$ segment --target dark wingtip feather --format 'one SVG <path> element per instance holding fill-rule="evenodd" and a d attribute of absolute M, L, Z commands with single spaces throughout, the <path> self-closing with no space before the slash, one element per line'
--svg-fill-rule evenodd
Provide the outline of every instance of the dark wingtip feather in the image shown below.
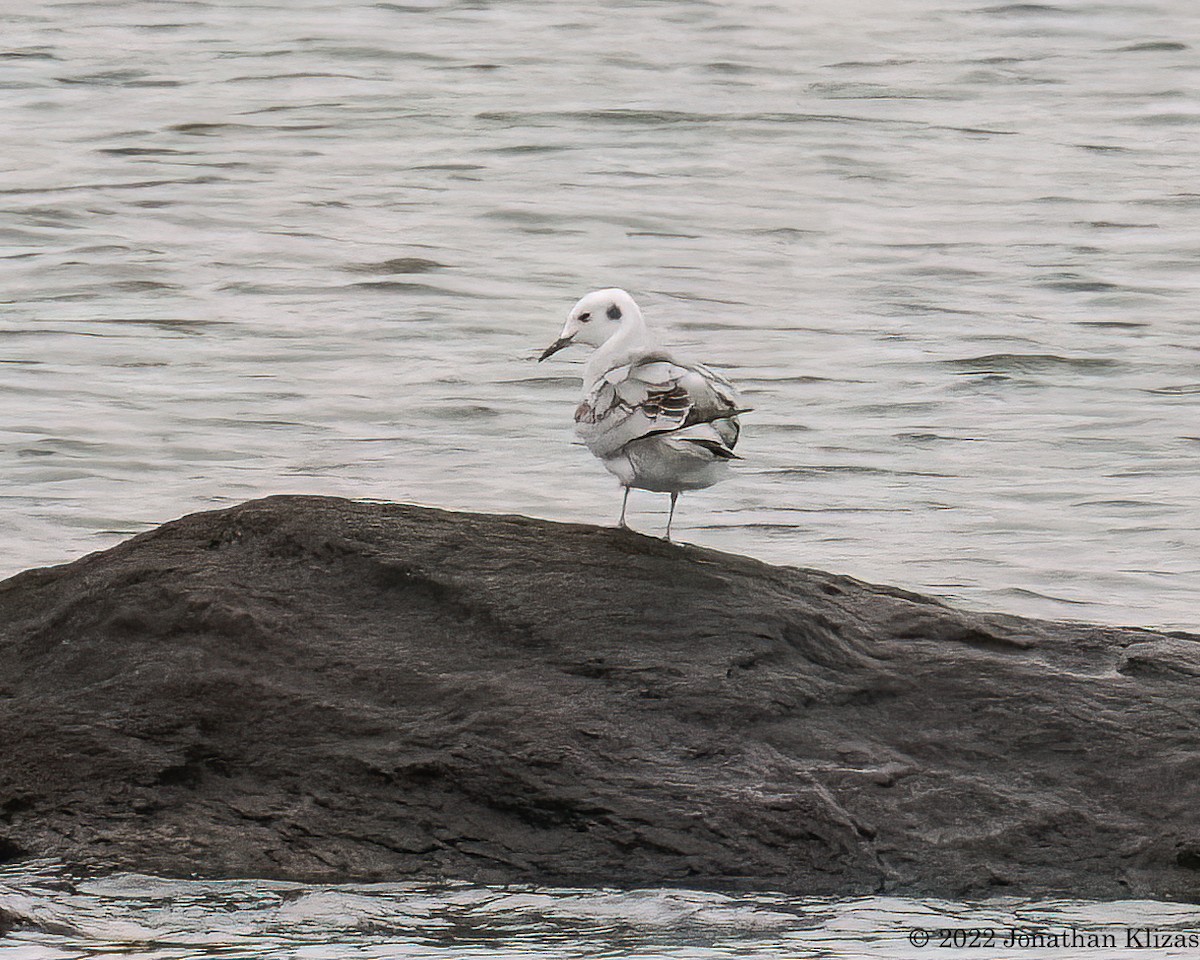
<path fill-rule="evenodd" d="M 744 459 L 736 454 L 727 447 L 717 441 L 713 440 L 698 438 L 687 437 L 681 438 L 687 442 L 695 444 L 702 447 L 711 453 L 723 459 Z"/>

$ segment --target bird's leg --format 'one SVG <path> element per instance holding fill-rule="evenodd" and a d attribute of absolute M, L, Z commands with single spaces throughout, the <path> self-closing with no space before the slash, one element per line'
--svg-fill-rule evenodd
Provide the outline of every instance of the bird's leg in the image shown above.
<path fill-rule="evenodd" d="M 624 489 L 625 489 L 621 512 L 619 520 L 619 527 L 623 529 L 628 529 L 625 517 L 626 517 L 626 508 L 630 489 L 627 485 Z"/>
<path fill-rule="evenodd" d="M 670 510 L 667 527 L 666 538 L 669 542 L 671 539 L 671 528 L 675 506 L 679 495 L 678 492 L 670 492 L 671 501 Z"/>

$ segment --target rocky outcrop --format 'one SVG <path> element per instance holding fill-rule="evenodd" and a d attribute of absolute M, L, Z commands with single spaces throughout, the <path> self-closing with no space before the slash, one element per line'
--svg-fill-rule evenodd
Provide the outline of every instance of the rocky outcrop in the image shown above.
<path fill-rule="evenodd" d="M 440 877 L 549 884 L 779 889 L 803 894 L 1038 895 L 1200 899 L 1200 637 L 960 612 L 929 598 L 816 571 L 781 567 L 605 528 L 313 497 L 275 497 L 181 519 L 67 566 L 25 572 L 0 586 L 0 859 L 55 856 L 88 869 L 128 868 L 157 874 L 358 880 Z"/>

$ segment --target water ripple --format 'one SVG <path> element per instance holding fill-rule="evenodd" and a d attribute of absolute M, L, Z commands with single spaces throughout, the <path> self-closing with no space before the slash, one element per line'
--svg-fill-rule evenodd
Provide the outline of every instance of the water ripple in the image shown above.
<path fill-rule="evenodd" d="M 732 895 L 686 890 L 602 890 L 411 883 L 322 886 L 256 880 L 186 881 L 127 874 L 95 880 L 75 878 L 48 863 L 0 869 L 0 920 L 10 928 L 2 956 L 32 960 L 62 956 L 99 957 L 132 952 L 149 960 L 172 960 L 199 956 L 253 956 L 269 960 L 296 956 L 405 958 L 484 957 L 500 960 L 620 957 L 695 960 L 843 957 L 910 959 L 912 932 L 993 929 L 1000 941 L 1008 929 L 1028 938 L 1055 933 L 1120 937 L 1119 948 L 1055 948 L 1059 960 L 1123 960 L 1126 929 L 1150 928 L 1165 934 L 1194 934 L 1200 924 L 1200 907 L 1147 901 L 1103 903 L 1062 899 L 1029 900 L 1012 897 L 975 903 L 879 897 L 842 899 L 793 897 L 772 893 Z M 998 944 L 970 949 L 937 948 L 939 957 L 987 959 L 1013 955 Z M 1155 957 L 1190 957 L 1186 949 L 1155 950 Z"/>

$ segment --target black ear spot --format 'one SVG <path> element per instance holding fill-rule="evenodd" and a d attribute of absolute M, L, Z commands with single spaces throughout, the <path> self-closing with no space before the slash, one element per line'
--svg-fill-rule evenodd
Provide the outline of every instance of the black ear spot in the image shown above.
<path fill-rule="evenodd" d="M 608 318 L 615 321 L 621 319 L 623 313 L 615 303 L 608 308 L 607 313 Z"/>

